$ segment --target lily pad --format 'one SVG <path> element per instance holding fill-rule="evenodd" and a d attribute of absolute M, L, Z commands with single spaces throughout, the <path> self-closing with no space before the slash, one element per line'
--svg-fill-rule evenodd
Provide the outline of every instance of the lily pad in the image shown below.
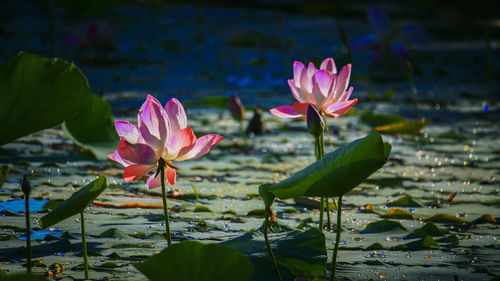
<path fill-rule="evenodd" d="M 212 213 L 212 211 L 209 207 L 203 206 L 196 206 L 194 210 L 194 212 L 207 212 Z"/>
<path fill-rule="evenodd" d="M 428 235 L 425 236 L 425 237 L 416 241 L 408 243 L 405 245 L 411 250 L 417 250 L 436 249 L 440 249 L 440 245 L 436 242 L 432 236 Z"/>
<path fill-rule="evenodd" d="M 271 246 L 272 247 L 283 278 L 292 280 L 296 277 L 313 277 L 322 275 L 324 269 L 326 265 L 327 260 L 324 234 L 315 228 L 303 232 L 291 231 L 273 234 L 270 238 Z M 223 242 L 222 245 L 235 249 L 249 257 L 255 267 L 255 271 L 252 277 L 252 281 L 274 279 L 275 273 L 270 260 L 263 235 L 259 230 L 255 232 L 248 233 L 230 240 Z"/>
<path fill-rule="evenodd" d="M 4 125 L 0 126 L 0 145 L 37 131 L 55 126 L 72 117 L 90 103 L 91 92 L 86 78 L 76 66 L 62 59 L 55 58 L 51 59 L 24 52 L 20 52 L 6 63 L 0 67 L 0 113 L 0 123 Z"/>
<path fill-rule="evenodd" d="M 397 208 L 392 208 L 382 215 L 380 216 L 384 218 L 401 219 L 408 219 L 413 220 L 415 219 L 413 215 L 407 211 Z"/>
<path fill-rule="evenodd" d="M 420 132 L 423 127 L 427 126 L 430 122 L 431 121 L 421 118 L 423 119 L 417 120 L 413 120 L 411 121 L 407 120 L 399 122 L 388 124 L 389 125 L 378 126 L 374 128 L 375 130 L 385 134 L 416 134 Z"/>
<path fill-rule="evenodd" d="M 473 221 L 474 224 L 497 224 L 496 218 L 489 214 L 486 214 Z"/>
<path fill-rule="evenodd" d="M 428 221 L 424 226 L 416 230 L 412 233 L 405 237 L 405 238 L 424 237 L 428 235 L 435 237 L 440 236 L 445 236 L 447 232 L 447 231 L 441 229 L 432 222 L 433 221 Z"/>
<path fill-rule="evenodd" d="M 383 142 L 381 135 L 375 132 L 363 138 L 359 139 L 341 147 L 285 180 L 275 184 L 260 185 L 259 192 L 268 206 L 271 204 L 275 196 L 283 199 L 304 196 L 332 197 L 341 195 L 351 190 L 357 186 L 365 179 L 385 164 L 389 156 L 391 149 L 391 145 Z"/>
<path fill-rule="evenodd" d="M 66 135 L 72 139 L 76 144 L 91 151 L 96 157 L 98 159 L 102 160 L 107 159 L 107 154 L 115 150 L 119 143 L 119 139 L 114 126 L 114 120 L 111 113 L 111 108 L 108 102 L 96 95 L 92 94 L 90 96 L 91 102 L 79 112 L 70 118 L 67 118 L 63 124 L 62 128 Z"/>
<path fill-rule="evenodd" d="M 394 123 L 402 122 L 406 120 L 405 118 L 400 116 L 388 114 L 381 114 L 370 111 L 365 111 L 360 115 L 359 120 L 361 122 L 371 127 L 383 126 L 386 125 Z"/>
<path fill-rule="evenodd" d="M 116 228 L 111 228 L 104 231 L 100 234 L 99 233 L 99 237 L 106 238 L 112 238 L 123 239 L 130 238 L 128 235 Z"/>
<path fill-rule="evenodd" d="M 440 223 L 463 224 L 469 224 L 469 222 L 465 220 L 448 214 L 442 213 L 441 213 L 433 216 L 423 220 L 426 221 L 430 221 Z"/>
<path fill-rule="evenodd" d="M 231 281 L 244 281 L 249 280 L 252 275 L 254 269 L 252 263 L 243 255 L 237 251 L 227 247 L 217 244 L 204 244 L 194 241 L 185 241 L 174 245 L 165 249 L 158 254 L 147 259 L 142 263 L 137 263 L 133 265 L 149 279 L 153 281 L 159 280 L 164 281 L 176 281 L 180 280 L 187 281 L 210 280 Z"/>
<path fill-rule="evenodd" d="M 59 205 L 52 211 L 41 218 L 39 223 L 42 228 L 46 228 L 51 226 L 81 212 L 104 191 L 107 187 L 107 180 L 105 176 L 103 176 L 90 183 L 76 192 L 72 194 L 72 196 Z"/>
<path fill-rule="evenodd" d="M 376 250 L 386 250 L 386 249 L 381 243 L 377 242 L 376 242 L 364 249 L 365 251 Z"/>
<path fill-rule="evenodd" d="M 402 225 L 399 222 L 386 219 L 385 219 L 370 223 L 366 226 L 366 228 L 360 233 L 379 233 L 393 231 L 407 231 L 407 229 Z"/>
<path fill-rule="evenodd" d="M 399 198 L 395 200 L 388 203 L 387 202 L 387 206 L 391 206 L 410 207 L 425 207 L 425 204 L 420 200 L 415 198 L 410 195 L 406 195 L 404 196 Z"/>

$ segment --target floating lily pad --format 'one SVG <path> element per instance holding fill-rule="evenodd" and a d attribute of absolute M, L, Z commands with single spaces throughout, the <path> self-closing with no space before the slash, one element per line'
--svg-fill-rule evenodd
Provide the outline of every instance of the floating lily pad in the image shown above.
<path fill-rule="evenodd" d="M 128 235 L 116 228 L 111 228 L 104 231 L 100 234 L 99 233 L 99 237 L 106 238 L 112 238 L 123 239 L 130 238 Z"/>
<path fill-rule="evenodd" d="M 59 205 L 52 211 L 41 218 L 39 223 L 42 228 L 46 228 L 51 226 L 81 212 L 103 192 L 107 187 L 107 179 L 103 176 L 83 187 L 76 192 L 72 194 L 72 196 Z"/>
<path fill-rule="evenodd" d="M 365 111 L 360 115 L 359 120 L 360 122 L 372 127 L 382 126 L 394 123 L 401 122 L 406 120 L 405 118 L 400 116 L 387 114 L 381 114 L 370 111 Z"/>
<path fill-rule="evenodd" d="M 435 237 L 440 236 L 445 236 L 447 232 L 447 231 L 441 229 L 432 222 L 433 221 L 428 221 L 424 226 L 416 230 L 412 233 L 405 237 L 405 238 L 424 237 L 428 235 Z"/>
<path fill-rule="evenodd" d="M 415 219 L 413 215 L 407 211 L 397 208 L 392 208 L 382 215 L 380 216 L 384 218 L 401 219 L 408 219 L 413 220 Z"/>
<path fill-rule="evenodd" d="M 187 281 L 210 280 L 229 281 L 248 281 L 252 275 L 254 267 L 247 257 L 235 250 L 218 244 L 204 244 L 194 241 L 185 241 L 180 243 L 171 245 L 158 254 L 147 259 L 142 263 L 137 263 L 133 265 L 149 279 L 153 281 L 176 281 L 180 280 Z"/>
<path fill-rule="evenodd" d="M 263 209 L 254 209 L 256 210 L 252 210 L 247 213 L 247 216 L 257 218 L 264 218 L 265 216 L 265 210 Z"/>
<path fill-rule="evenodd" d="M 194 210 L 194 212 L 207 212 L 212 213 L 212 211 L 209 207 L 203 206 L 196 206 Z"/>
<path fill-rule="evenodd" d="M 420 132 L 423 127 L 427 126 L 430 122 L 430 121 L 426 119 L 422 119 L 418 120 L 413 120 L 411 121 L 407 120 L 399 122 L 388 124 L 389 125 L 378 126 L 374 128 L 375 130 L 385 134 L 416 134 Z"/>
<path fill-rule="evenodd" d="M 459 240 L 457 236 L 458 235 L 452 234 L 446 237 L 435 240 L 439 243 L 443 243 L 448 245 L 445 246 L 450 247 L 458 247 L 459 244 Z"/>
<path fill-rule="evenodd" d="M 440 245 L 436 242 L 432 236 L 428 235 L 425 236 L 425 237 L 416 241 L 408 243 L 406 245 L 410 250 L 414 250 L 414 251 L 418 250 L 435 249 L 440 249 Z"/>
<path fill-rule="evenodd" d="M 469 224 L 469 222 L 463 219 L 454 216 L 448 215 L 450 214 L 440 213 L 442 214 L 437 214 L 429 218 L 423 220 L 426 221 L 430 221 L 440 223 L 462 224 Z"/>
<path fill-rule="evenodd" d="M 387 202 L 387 206 L 391 206 L 410 207 L 425 207 L 425 204 L 420 200 L 411 196 L 412 195 L 406 195 L 404 196 L 399 198 L 395 200 L 388 203 Z"/>
<path fill-rule="evenodd" d="M 393 232 L 407 231 L 407 229 L 400 223 L 399 222 L 386 219 L 385 219 L 370 223 L 366 226 L 366 228 L 360 233 L 379 233 L 392 231 Z"/>
<path fill-rule="evenodd" d="M 292 231 L 277 233 L 270 236 L 270 241 L 282 275 L 286 279 L 293 279 L 296 277 L 313 277 L 322 275 L 324 269 L 326 265 L 326 258 L 325 237 L 319 230 L 313 228 L 303 232 Z M 268 254 L 263 235 L 260 231 L 252 232 L 221 243 L 224 245 L 239 251 L 248 257 L 254 265 L 255 271 L 251 280 L 255 281 L 260 280 L 275 280 L 275 272 Z"/>
<path fill-rule="evenodd" d="M 229 97 L 225 96 L 207 96 L 200 99 L 191 101 L 184 101 L 183 104 L 186 107 L 197 106 L 201 106 L 205 107 L 208 106 L 216 108 L 227 109 L 228 107 L 229 101 Z"/>
<path fill-rule="evenodd" d="M 376 250 L 386 250 L 386 249 L 381 243 L 377 242 L 376 242 L 364 249 L 365 251 Z"/>
<path fill-rule="evenodd" d="M 486 214 L 473 221 L 474 224 L 497 224 L 496 218 L 489 214 Z"/>

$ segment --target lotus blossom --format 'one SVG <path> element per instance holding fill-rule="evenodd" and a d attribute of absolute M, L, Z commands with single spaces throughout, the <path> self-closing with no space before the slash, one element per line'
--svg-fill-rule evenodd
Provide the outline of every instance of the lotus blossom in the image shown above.
<path fill-rule="evenodd" d="M 187 116 L 181 103 L 175 98 L 170 99 L 163 108 L 160 102 L 149 94 L 147 99 L 140 109 L 138 116 L 138 126 L 126 121 L 116 121 L 115 126 L 120 138 L 120 143 L 115 153 L 109 154 L 108 158 L 125 166 L 123 177 L 128 182 L 141 178 L 156 167 L 161 162 L 165 162 L 166 181 L 171 185 L 175 185 L 177 168 L 173 165 L 172 161 L 181 161 L 198 158 L 209 152 L 223 137 L 216 134 L 208 134 L 197 139 L 191 128 L 187 126 Z M 146 185 L 151 189 L 161 186 L 160 173 L 156 173 L 148 178 Z"/>
<path fill-rule="evenodd" d="M 297 101 L 291 106 L 280 106 L 269 110 L 274 115 L 284 118 L 296 118 L 301 117 L 306 120 L 308 106 L 311 105 L 321 113 L 329 117 L 335 118 L 345 114 L 357 101 L 357 99 L 349 100 L 354 87 L 351 87 L 347 90 L 351 72 L 351 64 L 344 66 L 338 73 L 333 58 L 327 58 L 322 63 L 319 70 L 315 67 L 313 63 L 309 63 L 307 68 L 299 61 L 294 61 L 294 79 L 288 80 L 288 84 L 294 97 Z"/>

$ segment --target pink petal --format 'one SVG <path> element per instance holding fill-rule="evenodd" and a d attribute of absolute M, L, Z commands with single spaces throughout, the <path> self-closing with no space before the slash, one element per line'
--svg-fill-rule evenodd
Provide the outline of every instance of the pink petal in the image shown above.
<path fill-rule="evenodd" d="M 124 161 L 128 161 L 134 164 L 150 165 L 155 163 L 157 159 L 156 158 L 156 154 L 152 148 L 145 144 L 138 143 L 132 144 L 123 139 L 121 139 L 117 151 L 119 155 Z"/>
<path fill-rule="evenodd" d="M 176 170 L 171 168 L 167 168 L 166 173 L 166 178 L 171 186 L 175 184 L 176 180 Z"/>
<path fill-rule="evenodd" d="M 300 78 L 300 87 L 303 91 L 307 93 L 311 93 L 312 89 L 312 76 L 313 75 L 309 76 L 309 71 L 304 71 L 306 70 L 302 71 Z M 314 67 L 314 65 L 312 65 L 313 69 Z M 311 66 L 311 64 L 309 65 Z"/>
<path fill-rule="evenodd" d="M 304 102 L 303 97 L 302 99 L 301 94 L 297 88 L 293 79 L 289 79 L 288 82 L 288 84 L 292 93 L 292 94 L 296 100 L 300 102 Z"/>
<path fill-rule="evenodd" d="M 171 98 L 167 103 L 165 107 L 165 110 L 168 116 L 170 124 L 171 134 L 175 134 L 174 133 L 187 127 L 187 117 L 184 109 L 181 103 L 175 98 Z"/>
<path fill-rule="evenodd" d="M 312 91 L 317 107 L 321 108 L 324 102 L 325 101 L 334 85 L 334 78 L 333 74 L 331 74 L 324 70 L 318 70 L 313 77 L 313 87 Z"/>
<path fill-rule="evenodd" d="M 161 187 L 161 177 L 160 173 L 156 174 L 155 172 L 155 175 L 151 175 L 148 179 L 146 185 L 149 189 L 153 189 L 156 188 Z"/>
<path fill-rule="evenodd" d="M 295 61 L 293 65 L 294 73 L 294 79 L 297 87 L 301 87 L 300 81 L 302 73 L 305 68 L 304 64 L 298 61 Z"/>
<path fill-rule="evenodd" d="M 294 110 L 293 110 L 291 106 L 278 106 L 280 107 L 276 107 L 270 110 L 270 113 L 276 116 L 283 118 L 287 118 L 292 119 L 297 118 L 302 116 L 303 115 L 298 113 Z"/>
<path fill-rule="evenodd" d="M 348 100 L 351 95 L 353 91 L 353 87 L 350 87 L 341 97 L 339 101 L 342 102 L 348 101 Z"/>
<path fill-rule="evenodd" d="M 123 159 L 122 158 L 119 154 L 117 150 L 116 152 L 112 154 L 108 154 L 107 156 L 109 159 L 121 164 L 122 165 L 126 167 L 132 164 L 134 164 L 129 161 L 127 161 Z"/>
<path fill-rule="evenodd" d="M 292 108 L 294 111 L 301 115 L 303 119 L 306 119 L 307 114 L 308 106 L 311 105 L 316 108 L 316 105 L 307 103 L 299 103 L 295 102 L 294 104 L 293 102 Z"/>
<path fill-rule="evenodd" d="M 150 134 L 156 138 L 160 140 L 160 142 L 164 144 L 168 138 L 170 133 L 170 125 L 167 114 L 165 110 L 161 105 L 160 102 L 150 95 L 149 95 L 139 111 L 138 119 L 139 127 L 139 131 L 141 131 L 141 126 L 146 126 Z"/>
<path fill-rule="evenodd" d="M 123 175 L 125 181 L 129 182 L 140 178 L 143 176 L 155 167 L 154 163 L 153 165 L 131 165 L 125 168 Z"/>
<path fill-rule="evenodd" d="M 167 150 L 168 154 L 165 158 L 165 160 L 171 161 L 176 159 L 179 156 L 181 156 L 189 152 L 194 146 L 197 140 L 195 135 L 190 127 L 183 128 L 185 129 L 177 131 L 174 135 L 170 137 Z"/>
<path fill-rule="evenodd" d="M 344 93 L 346 90 L 349 83 L 351 71 L 351 64 L 347 64 L 349 65 L 344 66 L 341 70 L 337 76 L 337 78 L 334 90 L 333 97 L 333 102 L 337 102 Z"/>
<path fill-rule="evenodd" d="M 325 112 L 325 114 L 329 117 L 337 118 L 338 117 L 345 114 L 349 109 L 357 103 L 358 99 L 356 97 L 356 99 L 344 102 L 340 102 L 333 105 L 328 108 Z"/>
<path fill-rule="evenodd" d="M 206 135 L 205 135 L 200 138 L 198 138 L 193 148 L 187 153 L 181 156 L 176 159 L 177 161 L 181 161 L 191 159 L 198 158 L 204 155 L 210 151 L 210 149 L 222 140 L 223 137 L 219 135 L 215 134 L 208 134 Z"/>
<path fill-rule="evenodd" d="M 137 127 L 133 124 L 126 121 L 119 121 L 115 122 L 115 127 L 117 132 L 121 139 L 125 139 L 126 140 L 130 143 L 137 143 L 138 141 L 139 133 Z"/>
<path fill-rule="evenodd" d="M 320 67 L 321 70 L 325 70 L 332 74 L 337 74 L 337 71 L 336 66 L 334 62 L 333 58 L 326 58 L 322 63 Z"/>

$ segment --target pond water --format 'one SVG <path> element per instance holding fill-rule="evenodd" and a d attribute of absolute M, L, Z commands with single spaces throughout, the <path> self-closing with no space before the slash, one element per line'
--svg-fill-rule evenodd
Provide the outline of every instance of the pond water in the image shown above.
<path fill-rule="evenodd" d="M 335 57 L 339 69 L 347 60 L 333 16 L 283 12 L 279 10 L 179 5 L 148 8 L 135 4 L 111 9 L 103 18 L 116 26 L 110 50 L 95 49 L 72 49 L 63 39 L 73 34 L 72 26 L 79 21 L 62 8 L 54 7 L 57 56 L 72 60 L 85 73 L 93 90 L 110 102 L 116 120 L 133 121 L 148 92 L 164 103 L 174 96 L 186 105 L 189 125 L 198 133 L 217 133 L 226 137 L 207 156 L 196 160 L 176 163 L 179 168 L 177 183 L 171 189 L 181 193 L 169 200 L 174 241 L 190 239 L 215 242 L 228 240 L 260 227 L 263 219 L 251 211 L 265 208 L 258 195 L 258 185 L 283 179 L 314 162 L 314 144 L 304 121 L 280 119 L 268 113 L 268 108 L 293 102 L 285 79 L 291 79 L 293 60 L 318 62 L 327 57 Z M 485 40 L 480 34 L 471 38 L 437 36 L 443 33 L 458 33 L 457 27 L 445 20 L 425 18 L 423 9 L 407 10 L 389 6 L 388 11 L 395 16 L 394 25 L 401 27 L 408 23 L 427 25 L 429 33 L 428 43 L 411 47 L 414 63 L 421 73 L 415 76 L 418 110 L 412 101 L 411 90 L 400 69 L 390 64 L 372 64 L 366 53 L 353 53 L 353 71 L 350 84 L 355 88 L 353 96 L 359 99 L 351 113 L 336 119 L 328 119 L 329 130 L 325 136 L 327 153 L 372 131 L 360 118 L 363 112 L 389 113 L 410 118 L 423 117 L 431 122 L 417 134 L 384 135 L 384 140 L 393 145 L 390 161 L 361 185 L 344 196 L 343 227 L 337 276 L 346 280 L 489 280 L 500 274 L 499 245 L 500 231 L 497 222 L 500 218 L 500 111 L 494 95 L 488 95 Z M 5 272 L 23 271 L 25 238 L 22 194 L 20 183 L 23 175 L 30 174 L 33 184 L 32 228 L 38 232 L 38 219 L 45 213 L 39 203 L 66 199 L 75 191 L 100 175 L 107 175 L 110 186 L 86 212 L 91 278 L 117 280 L 142 278 L 131 263 L 142 260 L 168 246 L 161 234 L 165 229 L 162 208 L 121 208 L 120 204 L 132 202 L 161 206 L 161 189 L 147 190 L 144 180 L 125 182 L 122 177 L 123 167 L 110 161 L 97 161 L 66 138 L 59 126 L 32 134 L 2 146 L 0 162 L 10 165 L 10 172 L 0 191 L 0 267 Z M 73 217 L 34 237 L 33 256 L 41 260 L 34 272 L 48 272 L 57 262 L 65 269 L 56 275 L 67 280 L 83 278 L 79 218 Z M 0 10 L 7 8 L 19 17 L 3 16 L 5 33 L 0 51 L 2 62 L 21 49 L 50 56 L 45 15 L 37 3 L 23 8 L 9 1 L 0 3 Z M 249 108 L 261 106 L 267 134 L 250 137 L 250 147 L 242 146 L 237 122 L 232 119 L 228 109 L 204 105 L 203 97 L 228 96 L 235 91 Z M 293 229 L 317 227 L 318 210 L 290 199 L 277 201 L 273 206 L 280 223 Z M 398 250 L 396 246 L 421 241 L 421 237 L 405 237 L 426 224 L 428 218 L 447 234 L 436 238 L 440 249 L 416 246 L 410 250 Z M 352 6 L 340 19 L 350 39 L 372 31 L 364 16 L 367 5 Z M 389 218 L 400 223 L 405 229 L 386 229 L 382 232 L 366 233 L 367 224 L 382 220 L 386 211 L 394 208 L 407 211 L 414 219 Z M 329 261 L 335 240 L 335 232 L 325 231 Z M 493 39 L 493 53 L 498 57 L 499 40 Z M 366 250 L 375 243 L 380 243 L 384 249 Z M 406 195 L 413 200 L 390 204 Z M 494 60 L 494 72 L 498 74 L 498 60 Z M 246 119 L 252 118 L 252 110 L 247 110 Z M 252 37 L 251 43 L 239 42 Z"/>

